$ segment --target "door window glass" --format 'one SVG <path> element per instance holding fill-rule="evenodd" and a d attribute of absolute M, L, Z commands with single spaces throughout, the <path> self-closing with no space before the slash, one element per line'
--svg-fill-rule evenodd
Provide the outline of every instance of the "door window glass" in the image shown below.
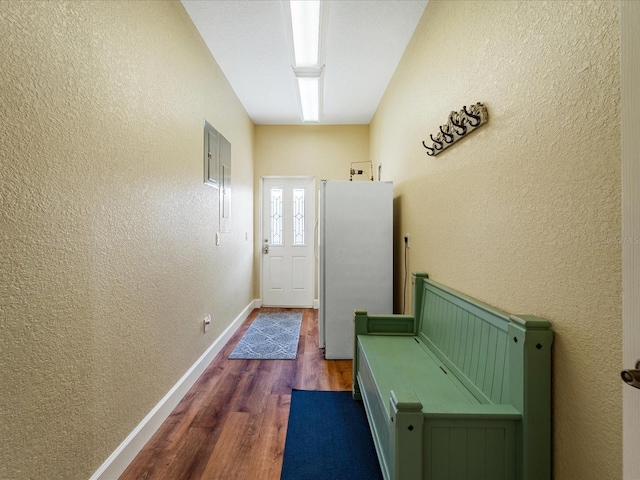
<path fill-rule="evenodd" d="M 271 188 L 271 204 L 270 215 L 271 219 L 270 240 L 270 244 L 279 246 L 283 245 L 283 188 Z"/>
<path fill-rule="evenodd" d="M 305 188 L 293 188 L 293 245 L 305 245 Z"/>

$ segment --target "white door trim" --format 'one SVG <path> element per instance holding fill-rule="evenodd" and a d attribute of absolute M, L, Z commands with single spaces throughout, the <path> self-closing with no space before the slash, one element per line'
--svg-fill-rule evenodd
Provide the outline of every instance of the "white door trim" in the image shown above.
<path fill-rule="evenodd" d="M 621 0 L 620 5 L 621 51 L 621 123 L 622 175 L 622 264 L 623 362 L 622 369 L 632 369 L 640 355 L 640 141 L 640 27 L 640 2 Z M 623 385 L 623 479 L 628 480 L 637 480 L 640 475 L 640 465 L 637 452 L 640 445 L 640 390 Z"/>
<path fill-rule="evenodd" d="M 281 179 L 288 180 L 292 180 L 299 179 L 311 182 L 311 190 L 309 198 L 312 202 L 312 216 L 310 225 L 315 226 L 317 213 L 316 196 L 316 181 L 314 176 L 308 176 L 300 175 L 296 176 L 278 175 L 260 176 L 259 199 L 259 230 L 260 234 L 257 243 L 258 253 L 260 257 L 259 262 L 260 294 L 260 299 L 261 305 L 265 304 L 263 270 L 262 244 L 267 232 L 264 232 L 264 188 L 265 180 Z M 312 271 L 310 275 L 311 281 L 311 301 L 306 306 L 316 308 L 315 289 L 315 283 L 317 268 L 317 262 L 315 256 L 315 243 L 316 241 L 314 228 L 310 229 L 310 239 L 313 243 L 312 254 Z M 298 305 L 277 305 L 281 307 L 301 307 Z"/>

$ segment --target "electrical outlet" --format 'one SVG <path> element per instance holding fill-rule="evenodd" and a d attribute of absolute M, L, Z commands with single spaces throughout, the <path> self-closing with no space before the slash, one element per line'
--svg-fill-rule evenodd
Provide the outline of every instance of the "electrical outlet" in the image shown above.
<path fill-rule="evenodd" d="M 404 241 L 406 248 L 409 248 L 409 234 L 405 234 L 404 237 Z"/>
<path fill-rule="evenodd" d="M 206 333 L 208 330 L 209 326 L 211 322 L 211 316 L 209 315 L 207 315 L 204 320 L 204 332 Z"/>
<path fill-rule="evenodd" d="M 220 233 L 216 232 L 215 235 L 215 245 L 218 246 L 220 245 Z"/>

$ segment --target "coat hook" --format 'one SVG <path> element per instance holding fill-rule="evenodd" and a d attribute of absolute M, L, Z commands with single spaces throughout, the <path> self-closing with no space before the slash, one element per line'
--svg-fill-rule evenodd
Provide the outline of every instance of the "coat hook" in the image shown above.
<path fill-rule="evenodd" d="M 445 142 L 449 144 L 453 143 L 453 139 L 454 139 L 453 135 L 452 135 L 448 133 L 443 130 L 443 126 L 440 126 L 439 128 L 441 133 L 443 134 Z"/>
<path fill-rule="evenodd" d="M 480 117 L 479 115 L 475 115 L 466 110 L 466 106 L 462 106 L 465 113 L 469 118 L 469 122 L 472 127 L 477 127 L 480 123 Z M 475 119 L 475 123 L 471 121 L 471 119 Z"/>
<path fill-rule="evenodd" d="M 458 135 L 461 136 L 466 134 L 467 128 L 463 123 L 464 121 L 460 123 L 456 122 L 455 118 L 453 116 L 450 118 L 451 122 L 451 123 L 454 127 Z"/>
<path fill-rule="evenodd" d="M 422 142 L 424 148 L 428 150 L 427 154 L 431 156 L 435 156 L 435 151 L 434 149 L 427 146 L 423 140 Z"/>

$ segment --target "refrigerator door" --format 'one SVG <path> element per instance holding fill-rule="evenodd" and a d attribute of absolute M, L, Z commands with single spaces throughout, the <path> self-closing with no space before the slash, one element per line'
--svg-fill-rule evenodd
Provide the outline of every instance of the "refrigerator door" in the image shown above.
<path fill-rule="evenodd" d="M 392 314 L 393 285 L 392 281 L 393 269 L 393 187 L 391 182 L 327 182 L 323 184 L 322 201 L 320 263 L 321 275 L 320 300 L 326 359 L 353 359 L 353 314 L 355 309 L 362 308 L 373 314 Z"/>

